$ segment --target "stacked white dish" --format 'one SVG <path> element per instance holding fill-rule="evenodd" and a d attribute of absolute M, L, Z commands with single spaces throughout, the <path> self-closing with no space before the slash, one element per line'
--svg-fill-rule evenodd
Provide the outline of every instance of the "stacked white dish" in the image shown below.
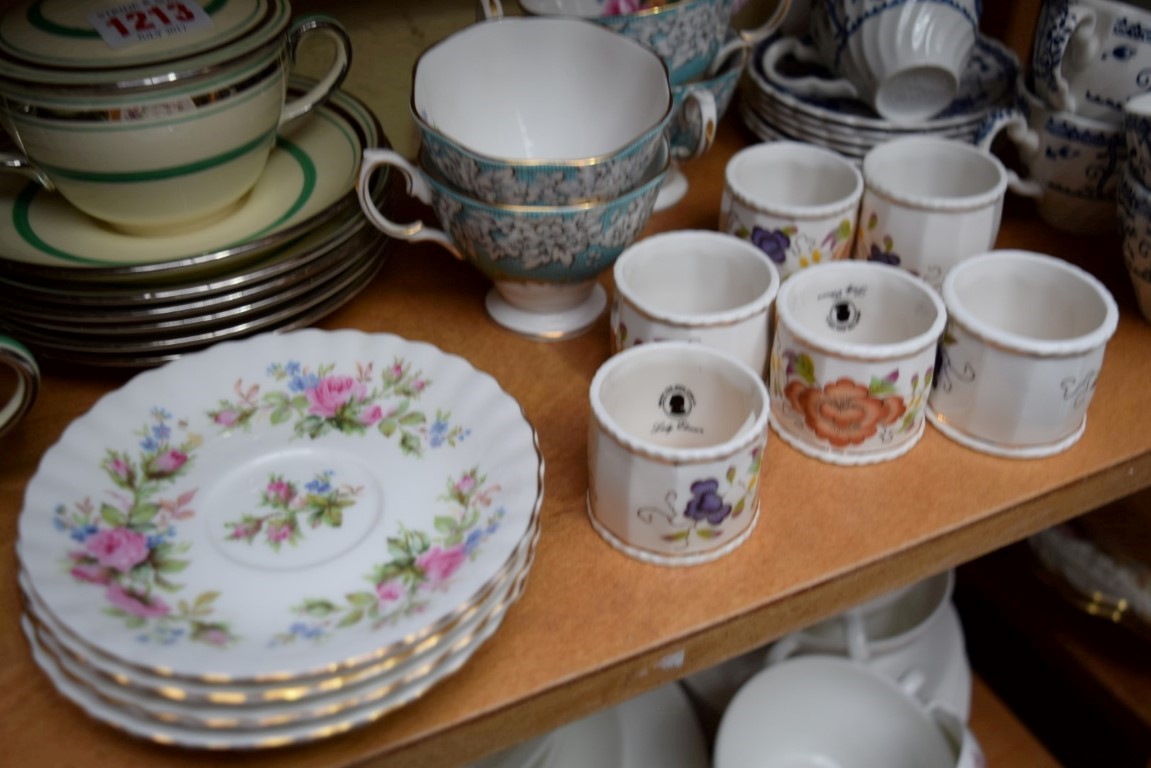
<path fill-rule="evenodd" d="M 353 189 L 362 150 L 390 145 L 376 117 L 362 102 L 339 90 L 307 119 L 283 129 L 256 185 L 227 215 L 198 228 L 167 234 L 122 233 L 75 209 L 62 198 L 15 174 L 0 175 L 0 215 L 13 224 L 0 230 L 0 329 L 21 340 L 40 357 L 94 365 L 150 367 L 219 341 L 271 330 L 287 330 L 313 323 L 350 299 L 368 284 L 385 259 L 388 239 L 363 218 Z M 390 202 L 390 177 L 381 173 L 373 191 L 382 206 Z M 303 78 L 292 78 L 290 93 L 307 92 L 315 83 Z"/>
<path fill-rule="evenodd" d="M 705 737 L 687 696 L 674 682 L 572 723 L 472 764 L 469 768 L 586 768 L 593 766 L 620 768 L 706 768 L 710 763 Z"/>
<path fill-rule="evenodd" d="M 412 701 L 459 669 L 498 628 L 510 606 L 520 597 L 534 557 L 543 491 L 543 465 L 536 434 L 514 399 L 463 359 L 392 335 L 307 330 L 222 343 L 135 377 L 74 422 L 46 453 L 27 490 L 17 542 L 25 615 L 21 618 L 36 661 L 61 693 L 97 720 L 156 743 L 208 749 L 257 749 L 321 739 L 366 724 Z"/>
<path fill-rule="evenodd" d="M 830 78 L 831 74 L 820 65 L 799 60 L 793 53 L 795 37 L 775 36 L 755 46 L 748 67 L 748 76 L 741 85 L 740 116 L 749 129 L 764 141 L 791 140 L 821 145 L 857 162 L 873 147 L 891 139 L 911 135 L 927 135 L 973 141 L 980 124 L 994 109 L 1014 103 L 1014 90 L 1019 67 L 1018 57 L 999 41 L 985 36 L 978 36 L 954 101 L 936 116 L 919 122 L 896 123 L 881 117 L 867 104 L 855 97 L 814 95 L 800 92 L 782 83 L 776 72 L 799 78 Z"/>

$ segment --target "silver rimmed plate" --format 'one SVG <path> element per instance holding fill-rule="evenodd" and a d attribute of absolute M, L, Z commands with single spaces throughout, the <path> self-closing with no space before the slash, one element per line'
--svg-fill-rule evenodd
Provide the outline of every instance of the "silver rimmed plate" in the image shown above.
<path fill-rule="evenodd" d="M 542 500 L 542 463 L 534 431 L 517 403 L 488 375 L 432 346 L 384 334 L 307 330 L 225 343 L 137 376 L 70 425 L 58 443 L 47 451 L 28 487 L 19 524 L 19 557 L 32 589 L 65 629 L 120 663 L 164 676 L 215 683 L 234 681 L 265 682 L 328 674 L 403 653 L 450 624 L 498 584 L 529 540 Z"/>
<path fill-rule="evenodd" d="M 336 91 L 327 104 L 283 130 L 261 178 L 232 211 L 210 225 L 166 236 L 144 236 L 121 233 L 77 211 L 60 198 L 13 174 L 0 175 L 0 219 L 11 224 L 0 229 L 0 276 L 60 281 L 125 280 L 160 280 L 176 276 L 204 275 L 229 269 L 304 235 L 345 210 L 355 210 L 358 205 L 353 190 L 363 148 L 387 144 L 377 120 L 366 106 L 346 93 Z M 293 78 L 293 91 L 303 91 L 310 81 Z"/>

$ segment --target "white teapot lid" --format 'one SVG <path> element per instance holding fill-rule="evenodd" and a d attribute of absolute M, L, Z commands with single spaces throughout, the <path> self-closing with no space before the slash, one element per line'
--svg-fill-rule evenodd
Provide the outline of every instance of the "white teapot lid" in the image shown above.
<path fill-rule="evenodd" d="M 201 74 L 204 70 L 252 51 L 276 39 L 287 26 L 291 13 L 288 0 L 24 0 L 0 17 L 0 78 L 28 83 L 85 86 L 151 84 L 157 76 L 167 81 L 189 74 Z"/>

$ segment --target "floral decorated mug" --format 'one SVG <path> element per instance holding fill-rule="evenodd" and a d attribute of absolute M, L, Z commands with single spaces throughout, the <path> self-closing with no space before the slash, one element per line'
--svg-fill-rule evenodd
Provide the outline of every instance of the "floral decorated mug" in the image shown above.
<path fill-rule="evenodd" d="M 894 459 L 912 449 L 925 431 L 924 412 L 935 372 L 936 346 L 946 324 L 946 311 L 939 294 L 925 282 L 903 270 L 870 262 L 838 261 L 796 273 L 783 283 L 776 301 L 777 326 L 770 363 L 772 402 L 771 424 L 786 442 L 807 456 L 840 465 L 861 465 Z"/>
<path fill-rule="evenodd" d="M 0 436 L 14 425 L 24 416 L 34 403 L 38 395 L 40 380 L 39 368 L 31 352 L 19 342 L 7 336 L 0 335 L 0 365 L 9 368 L 15 375 L 16 383 L 7 401 L 0 409 Z"/>
<path fill-rule="evenodd" d="M 838 154 L 822 148 L 795 142 L 771 142 L 754 145 L 735 153 L 726 167 L 719 222 L 720 230 L 749 240 L 766 253 L 784 278 L 803 268 L 828 261 L 849 258 L 856 231 L 859 204 L 864 190 L 863 178 L 855 166 Z"/>
<path fill-rule="evenodd" d="M 589 390 L 591 410 L 588 445 L 589 478 L 588 513 L 594 529 L 614 548 L 643 562 L 669 566 L 692 565 L 712 561 L 738 548 L 754 530 L 760 511 L 759 474 L 767 439 L 768 393 L 758 373 L 729 354 L 708 346 L 681 341 L 635 346 L 609 358 L 596 373 Z"/>

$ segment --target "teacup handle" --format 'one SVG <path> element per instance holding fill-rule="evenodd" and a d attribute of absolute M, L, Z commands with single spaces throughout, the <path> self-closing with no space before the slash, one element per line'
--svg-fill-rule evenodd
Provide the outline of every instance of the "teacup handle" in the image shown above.
<path fill-rule="evenodd" d="M 768 47 L 764 54 L 763 63 L 764 72 L 768 80 L 777 85 L 803 95 L 830 97 L 859 98 L 859 93 L 852 83 L 842 78 L 828 79 L 811 76 L 793 77 L 778 72 L 778 64 L 785 55 L 790 54 L 804 63 L 823 64 L 822 59 L 815 48 L 798 39 L 789 37 L 782 38 Z"/>
<path fill-rule="evenodd" d="M 406 224 L 399 224 L 392 221 L 379 211 L 372 197 L 370 180 L 375 170 L 383 166 L 393 166 L 405 177 L 407 193 L 428 206 L 432 201 L 431 190 L 421 171 L 403 156 L 391 150 L 379 149 L 365 149 L 356 188 L 361 207 L 371 223 L 389 236 L 412 242 L 430 241 L 439 244 L 461 260 L 466 261 L 466 257 L 445 232 L 417 221 Z"/>
<path fill-rule="evenodd" d="M 0 153 L 0 171 L 9 172 L 15 172 L 29 177 L 48 191 L 54 191 L 54 185 L 38 166 L 26 157 L 16 153 Z"/>
<path fill-rule="evenodd" d="M 737 37 L 721 46 L 708 68 L 706 76 L 711 77 L 716 75 L 733 52 L 740 50 L 748 50 L 778 30 L 786 20 L 792 4 L 792 0 L 778 0 L 771 15 L 764 23 L 757 27 L 749 29 L 736 31 Z M 497 4 L 500 0 L 488 0 Z"/>
<path fill-rule="evenodd" d="M 864 621 L 862 615 L 857 611 L 849 611 L 844 614 L 845 632 L 849 657 L 857 661 L 868 661 L 871 657 L 871 652 Z"/>
<path fill-rule="evenodd" d="M 287 52 L 291 63 L 295 65 L 298 48 L 304 40 L 316 36 L 329 38 L 335 45 L 335 58 L 325 75 L 304 95 L 286 103 L 282 111 L 279 125 L 282 126 L 300 117 L 326 102 L 330 96 L 343 82 L 350 66 L 352 46 L 348 33 L 341 23 L 329 16 L 317 14 L 302 17 L 293 24 L 287 35 Z"/>
<path fill-rule="evenodd" d="M 7 336 L 0 335 L 0 364 L 9 367 L 16 373 L 17 385 L 6 403 L 0 409 L 0 435 L 2 435 L 20 419 L 32 407 L 38 396 L 40 381 L 40 371 L 35 359 L 29 350 L 17 341 Z"/>
<path fill-rule="evenodd" d="M 1027 161 L 1034 157 L 1039 150 L 1039 134 L 1031 129 L 1025 116 L 1019 109 L 1003 109 L 994 111 L 979 124 L 975 136 L 975 146 L 990 154 L 993 141 L 1000 132 L 1006 130 L 1008 138 L 1017 146 L 1022 160 Z M 1023 196 L 1035 198 L 1042 195 L 1043 189 L 1041 184 L 1035 180 L 1022 178 L 1014 171 L 1007 168 L 1008 185 L 1012 191 Z"/>
<path fill-rule="evenodd" d="M 1095 11 L 1078 5 L 1075 12 L 1079 15 L 1073 20 L 1071 32 L 1062 36 L 1055 36 L 1053 41 L 1055 46 L 1049 53 L 1058 63 L 1051 71 L 1055 92 L 1049 95 L 1053 108 L 1074 113 L 1079 105 L 1072 91 L 1064 69 L 1068 69 L 1073 73 L 1084 68 L 1098 53 L 1100 43 L 1094 34 L 1097 20 Z"/>
<path fill-rule="evenodd" d="M 764 657 L 763 667 L 769 667 L 784 661 L 789 658 L 802 649 L 803 645 L 803 641 L 800 633 L 794 633 L 783 637 L 778 640 L 769 647 Z"/>
<path fill-rule="evenodd" d="M 502 6 L 501 0 L 476 0 L 476 21 L 483 20 L 499 19 L 504 17 L 504 12 Z"/>
<path fill-rule="evenodd" d="M 691 126 L 698 126 L 698 132 L 691 135 L 691 148 L 677 148 L 674 153 L 677 159 L 687 160 L 699 157 L 707 153 L 713 144 L 716 135 L 718 121 L 717 110 L 713 94 L 704 88 L 690 90 L 684 97 L 683 110 L 694 110 L 695 118 L 686 122 Z"/>

